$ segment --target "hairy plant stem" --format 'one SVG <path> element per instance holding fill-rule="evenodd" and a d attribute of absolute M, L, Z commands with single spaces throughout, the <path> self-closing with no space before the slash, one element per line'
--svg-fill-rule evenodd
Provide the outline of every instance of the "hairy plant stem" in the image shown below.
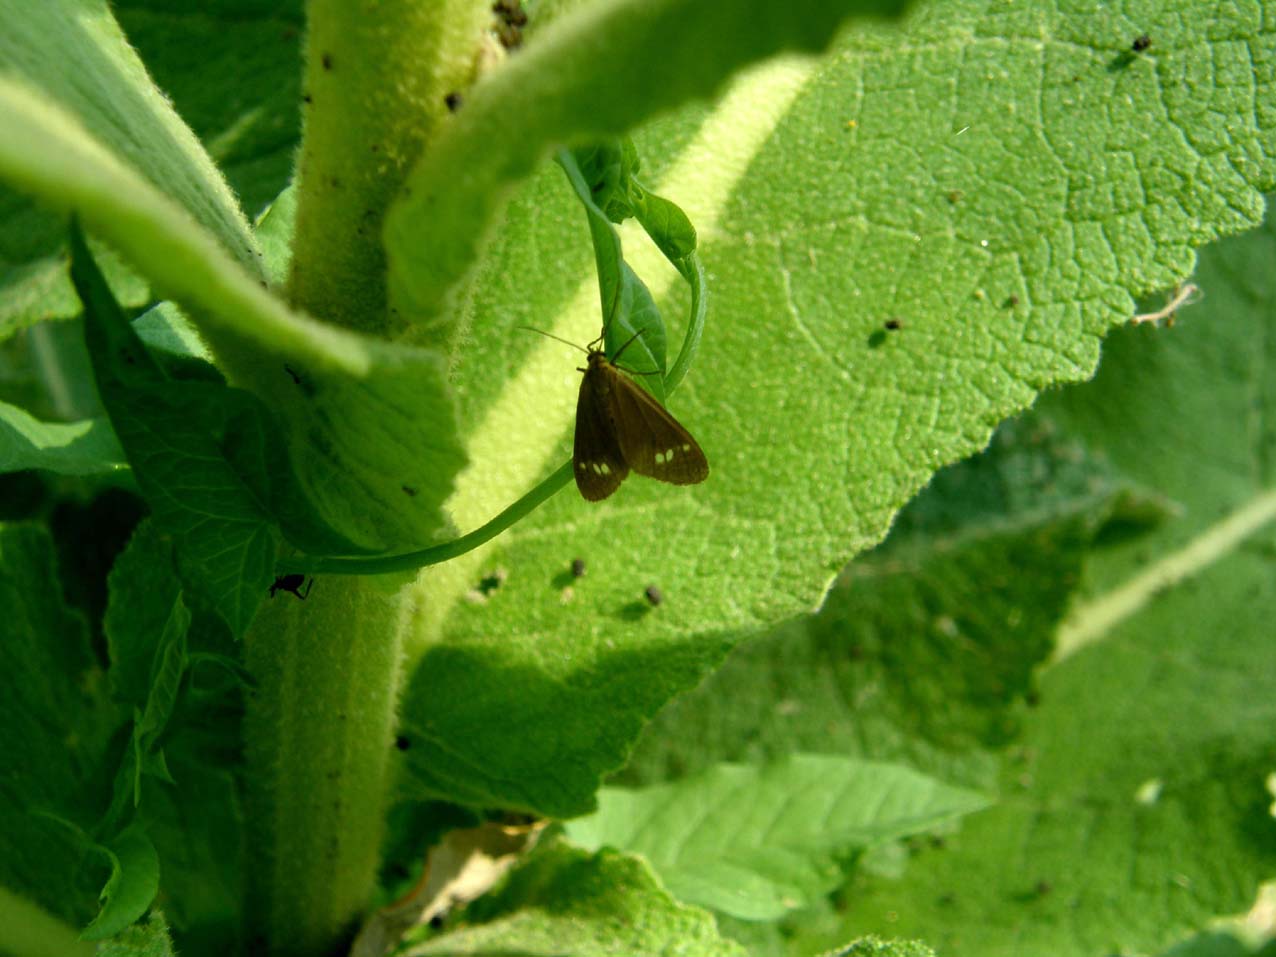
<path fill-rule="evenodd" d="M 402 600 L 397 587 L 378 579 L 326 578 L 304 602 L 282 595 L 268 602 L 247 636 L 247 663 L 257 683 L 245 716 L 247 813 L 247 937 L 256 951 L 280 956 L 339 952 L 371 898 L 391 783 L 389 762 L 401 664 Z M 413 165 L 448 118 L 444 94 L 467 83 L 482 33 L 491 16 L 487 0 L 309 0 L 305 77 L 305 125 L 298 169 L 298 214 L 287 294 L 292 304 L 334 324 L 391 338 L 403 333 L 398 317 L 387 314 L 381 226 L 384 212 Z"/>
<path fill-rule="evenodd" d="M 309 0 L 304 91 L 305 129 L 297 167 L 299 190 L 292 264 L 286 292 L 293 306 L 342 326 L 393 338 L 404 331 L 401 318 L 387 312 L 385 255 L 381 232 L 386 211 L 429 142 L 451 118 L 445 98 L 470 82 L 484 30 L 491 20 L 490 3 L 473 0 Z"/>

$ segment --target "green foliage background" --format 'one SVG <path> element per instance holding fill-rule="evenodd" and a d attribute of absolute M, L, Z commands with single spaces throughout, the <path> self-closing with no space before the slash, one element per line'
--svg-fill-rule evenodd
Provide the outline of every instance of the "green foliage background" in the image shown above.
<path fill-rule="evenodd" d="M 294 912 L 339 928 L 366 899 L 388 805 L 441 801 L 569 817 L 590 811 L 604 775 L 633 786 L 801 750 L 899 762 L 1000 800 L 942 843 L 837 850 L 841 895 L 770 924 L 721 924 L 760 951 L 810 953 L 866 931 L 922 937 L 951 954 L 1155 950 L 1248 903 L 1276 854 L 1262 777 L 1272 764 L 1268 619 L 1271 497 L 1267 367 L 1271 230 L 1213 248 L 1195 278 L 1208 297 L 1172 329 L 1118 328 L 1194 271 L 1196 248 L 1257 225 L 1274 182 L 1270 3 L 1126 4 L 921 3 L 899 24 L 856 21 L 822 59 L 780 58 L 726 82 L 731 71 L 782 47 L 820 47 L 841 15 L 882 5 L 816 4 L 751 19 L 727 2 L 647 4 L 621 0 L 533 5 L 528 48 L 466 103 L 390 213 L 384 239 L 397 340 L 373 340 L 303 316 L 258 280 L 285 274 L 290 203 L 255 231 L 248 221 L 287 184 L 303 86 L 300 7 L 253 2 L 115 4 L 130 49 L 100 1 L 0 2 L 0 99 L 11 135 L 0 140 L 0 175 L 47 205 L 85 218 L 116 294 L 130 310 L 171 296 L 233 381 L 281 417 L 299 492 L 332 529 L 368 549 L 416 547 L 485 522 L 566 458 L 577 375 L 571 350 L 515 330 L 529 324 L 582 343 L 598 329 L 587 226 L 559 171 L 538 163 L 550 146 L 636 124 L 645 181 L 690 213 L 714 296 L 700 360 L 672 406 L 702 442 L 714 470 L 705 486 L 677 491 L 635 479 L 601 508 L 562 494 L 486 548 L 405 582 L 321 578 L 312 602 L 269 602 L 248 633 L 248 872 L 267 889 L 255 899 L 278 936 Z M 2 643 L 15 706 L 0 749 L 24 774 L 0 790 L 9 914 L 31 903 L 82 925 L 106 870 L 56 824 L 31 824 L 30 807 L 88 820 L 123 754 L 156 803 L 145 806 L 178 934 L 197 926 L 210 953 L 232 938 L 242 861 L 218 853 L 244 839 L 227 766 L 242 740 L 234 681 L 183 707 L 148 665 L 155 637 L 109 621 L 103 646 L 92 601 L 59 601 L 54 561 L 56 488 L 5 514 L 50 522 L 4 527 L 3 585 L 15 610 Z M 79 311 L 63 278 L 62 220 L 9 193 L 0 202 L 0 328 L 6 333 L 0 461 L 129 486 L 75 341 L 42 322 Z M 552 945 L 565 929 L 510 916 L 568 872 L 601 874 L 603 907 L 668 917 L 677 906 L 633 860 L 554 850 L 473 921 L 489 928 L 421 952 Z M 150 584 L 156 563 L 178 567 L 151 527 L 112 581 L 111 602 L 165 622 L 184 599 Z M 688 303 L 676 277 L 631 230 L 623 241 L 677 336 Z M 997 424 L 1030 406 L 1043 389 L 1091 376 L 1104 345 L 1099 380 L 1048 395 L 977 460 L 931 475 L 983 448 Z M 218 626 L 204 624 L 190 646 L 224 676 L 234 650 Z M 171 737 L 139 737 L 126 708 L 173 715 Z M 173 346 L 172 311 L 138 322 Z M 86 594 L 78 569 L 62 564 L 68 595 Z M 707 933 L 698 910 L 668 924 Z M 430 198 L 456 201 L 442 219 L 429 216 Z M 641 599 L 649 583 L 666 595 L 659 609 Z M 168 945 L 162 923 L 138 946 Z M 75 652 L 49 656 L 48 633 Z"/>

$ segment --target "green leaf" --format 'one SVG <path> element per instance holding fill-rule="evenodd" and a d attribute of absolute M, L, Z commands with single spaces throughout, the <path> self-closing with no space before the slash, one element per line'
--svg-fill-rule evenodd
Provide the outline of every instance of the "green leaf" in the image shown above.
<path fill-rule="evenodd" d="M 259 280 L 226 252 L 212 233 L 198 227 L 190 215 L 84 129 L 79 119 L 7 77 L 0 84 L 0 95 L 11 134 L 0 143 L 0 177 L 59 211 L 77 211 L 99 236 L 110 241 L 139 270 L 184 304 L 199 306 L 205 319 L 219 331 L 243 337 L 262 348 L 306 359 L 318 367 L 362 375 L 370 368 L 369 345 L 359 338 L 294 314 L 262 287 Z"/>
<path fill-rule="evenodd" d="M 141 918 L 149 907 L 159 889 L 159 858 L 143 826 L 135 823 L 104 845 L 94 845 L 97 849 L 105 852 L 111 864 L 111 874 L 101 894 L 101 909 L 96 918 L 82 931 L 81 940 L 104 940 L 114 936 Z"/>
<path fill-rule="evenodd" d="M 662 375 L 636 379 L 650 388 L 659 400 L 664 400 L 665 334 L 663 322 L 647 287 L 624 260 L 620 238 L 608 216 L 593 200 L 591 184 L 586 182 L 573 155 L 564 151 L 557 157 L 587 215 L 594 249 L 601 301 L 601 334 L 607 355 L 614 360 L 619 356 L 626 366 L 640 373 L 657 372 Z"/>
<path fill-rule="evenodd" d="M 875 936 L 869 936 L 858 940 L 849 945 L 826 952 L 820 957 L 935 957 L 935 952 L 923 943 L 919 941 L 884 940 Z"/>
<path fill-rule="evenodd" d="M 156 521 L 177 538 L 179 567 L 191 591 L 207 596 L 237 636 L 246 628 L 273 576 L 278 521 L 285 536 L 297 546 L 320 551 L 356 552 L 359 547 L 328 527 L 311 506 L 293 473 L 274 417 L 254 395 L 213 382 L 172 381 L 161 370 L 123 316 L 81 241 L 72 237 L 73 279 L 86 305 L 85 328 L 100 393 L 133 465 L 136 479 L 153 507 Z"/>
<path fill-rule="evenodd" d="M 127 546 L 114 563 L 109 578 L 109 594 L 104 623 L 111 665 L 108 675 L 114 697 L 136 708 L 144 708 L 150 691 L 152 671 L 170 615 L 181 601 L 181 583 L 175 572 L 171 540 L 164 536 L 153 520 L 145 520 L 137 528 Z"/>
<path fill-rule="evenodd" d="M 1200 934 L 1163 952 L 1162 957 L 1273 957 L 1276 953 L 1276 941 L 1268 941 L 1264 944 L 1255 944 L 1247 943 L 1231 933 L 1223 931 L 1214 931 Z"/>
<path fill-rule="evenodd" d="M 734 71 L 785 50 L 815 51 L 825 47 L 842 21 L 850 15 L 898 14 L 904 4 L 887 0 L 802 1 L 778 7 L 763 0 L 703 2 L 699 0 L 614 0 L 574 9 L 472 91 L 448 132 L 424 157 L 386 222 L 392 308 L 419 321 L 437 320 L 473 265 L 492 220 L 513 187 L 559 144 L 596 141 L 622 134 L 657 114 L 716 92 Z M 632 78 L 646 75 L 654 62 L 660 62 L 660 82 L 634 84 Z"/>
<path fill-rule="evenodd" d="M 242 216 L 219 172 L 174 112 L 170 100 L 221 161 L 234 191 L 251 210 L 274 193 L 286 178 L 297 127 L 296 41 L 288 42 L 283 22 L 267 19 L 251 25 L 245 3 L 202 3 L 200 17 L 158 11 L 154 4 L 116 3 L 111 5 L 129 35 L 126 42 L 105 3 L 57 0 L 37 5 L 10 3 L 0 9 L 8 29 L 0 47 L 0 61 L 26 82 L 80 117 L 95 135 L 121 155 L 133 157 L 148 179 L 180 197 L 195 216 L 227 236 L 246 239 Z M 8 215 L 0 216 L 7 268 L 0 279 L 0 332 L 46 317 L 74 315 L 80 306 L 65 275 L 64 230 L 62 221 L 5 192 L 0 197 Z M 110 282 L 128 306 L 139 306 L 149 297 L 145 284 L 113 255 L 96 251 Z M 93 83 L 76 83 L 66 64 L 75 63 L 81 75 L 93 75 Z M 164 91 L 163 95 L 150 86 L 137 54 Z M 272 18 L 288 15 L 273 5 L 260 13 Z M 184 54 L 193 48 L 202 50 L 198 59 Z"/>
<path fill-rule="evenodd" d="M 42 422 L 22 409 L 7 403 L 0 403 L 0 471 L 7 472 L 29 469 L 40 469 L 68 475 L 93 475 L 119 473 L 127 468 L 127 463 L 108 422 L 102 418 L 69 423 Z"/>
<path fill-rule="evenodd" d="M 846 568 L 820 611 L 743 645 L 700 687 L 670 704 L 648 727 L 621 779 L 629 785 L 663 780 L 672 768 L 683 774 L 711 767 L 716 761 L 773 761 L 796 750 L 821 750 L 908 763 L 940 776 L 985 789 L 995 788 L 995 765 L 987 750 L 1004 747 L 1022 732 L 1024 704 L 1037 695 L 1033 674 L 1051 651 L 1053 634 L 1072 597 L 1096 538 L 1117 527 L 1132 535 L 1165 517 L 1165 504 L 1127 481 L 1047 422 L 1011 422 L 1002 428 L 984 454 L 939 472 L 925 491 L 899 514 L 887 541 Z"/>
<path fill-rule="evenodd" d="M 91 915 L 98 885 L 82 866 L 83 852 L 78 841 L 46 814 L 83 822 L 94 820 L 109 799 L 109 780 L 104 787 L 97 772 L 106 759 L 109 741 L 121 724 L 121 716 L 104 701 L 102 678 L 90 649 L 83 620 L 65 606 L 52 543 L 46 531 L 31 525 L 0 525 L 0 600 L 7 622 L 0 646 L 0 765 L 6 769 L 0 784 L 0 884 L 35 901 L 62 919 L 81 926 Z"/>
<path fill-rule="evenodd" d="M 165 730 L 174 711 L 188 661 L 186 636 L 191 622 L 191 616 L 179 594 L 173 603 L 158 642 L 158 652 L 153 660 L 151 680 L 144 711 L 135 719 L 134 740 L 140 754 L 149 752 Z"/>
<path fill-rule="evenodd" d="M 896 911 L 890 932 L 925 936 L 941 949 L 960 946 L 991 956 L 1044 951 L 1064 957 L 1111 950 L 1156 953 L 1220 916 L 1247 909 L 1276 864 L 1270 829 L 1271 728 L 1276 716 L 1268 686 L 1276 664 L 1269 623 L 1276 610 L 1270 583 L 1276 544 L 1270 457 L 1272 394 L 1262 346 L 1270 338 L 1276 287 L 1269 265 L 1276 254 L 1276 228 L 1270 218 L 1261 230 L 1205 249 L 1194 281 L 1207 291 L 1209 306 L 1182 309 L 1173 328 L 1129 327 L 1111 336 L 1096 381 L 1044 399 L 1042 411 L 1086 439 L 1115 466 L 1180 505 L 1174 517 L 1142 536 L 1117 536 L 1091 555 L 1039 689 L 1040 705 L 1026 720 L 1018 758 L 1002 772 L 1013 799 L 970 822 L 946 853 L 920 855 L 904 880 L 859 881 L 845 919 L 847 927 L 886 929 L 879 914 Z"/>
<path fill-rule="evenodd" d="M 100 393 L 134 469 L 137 481 L 152 507 L 157 522 L 177 538 L 178 563 L 187 586 L 207 597 L 237 636 L 245 630 L 272 579 L 277 546 L 271 519 L 257 490 L 248 486 L 234 442 L 252 441 L 250 417 L 255 410 L 251 395 L 206 383 L 173 383 L 164 375 L 129 326 L 76 232 L 72 231 L 72 278 L 85 305 L 85 330 Z"/>
<path fill-rule="evenodd" d="M 1276 180 L 1274 132 L 1256 120 L 1274 91 L 1252 62 L 1266 62 L 1271 40 L 1252 20 L 1221 7 L 1188 26 L 1161 5 L 1077 10 L 1035 3 L 1006 6 L 926 4 L 898 28 L 848 29 L 826 60 L 782 60 L 745 75 L 714 105 L 664 118 L 635 136 L 653 190 L 679 204 L 694 223 L 713 298 L 700 360 L 669 406 L 704 448 L 712 471 L 704 485 L 680 489 L 633 477 L 605 504 L 590 506 L 569 492 L 554 498 L 482 554 L 462 558 L 420 584 L 421 625 L 410 646 L 415 671 L 404 702 L 408 728 L 421 745 L 409 754 L 411 794 L 572 816 L 587 811 L 601 778 L 625 761 L 633 735 L 665 702 L 699 683 L 740 640 L 816 608 L 845 561 L 882 539 L 894 515 L 939 468 L 983 448 L 995 424 L 1031 405 L 1040 389 L 1093 374 L 1103 334 L 1135 314 L 1135 296 L 1176 284 L 1191 271 L 1195 246 L 1258 222 L 1264 184 Z M 485 522 L 568 457 L 577 383 L 561 347 L 512 332 L 523 323 L 581 342 L 596 326 L 596 300 L 575 203 L 562 201 L 555 170 L 529 182 L 509 209 L 473 289 L 469 334 L 454 350 L 452 366 L 471 463 L 450 504 L 455 526 L 468 530 Z M 1004 741 L 1019 691 L 1049 641 L 1039 631 L 1071 593 L 1059 580 L 1042 607 L 1016 602 L 1035 634 L 1025 649 L 995 616 L 972 624 L 1001 639 L 994 652 L 965 651 L 927 614 L 932 659 L 958 654 L 971 697 L 1001 696 L 1000 714 L 978 717 L 967 707 L 961 737 Z M 677 342 L 679 276 L 622 229 L 627 260 L 648 284 Z M 1015 587 L 1028 540 L 992 542 L 989 562 Z M 1085 524 L 1061 532 L 1066 568 L 1078 568 L 1091 539 Z M 1143 31 L 1156 37 L 1156 54 L 1108 69 Z M 493 91 L 534 64 L 532 43 L 485 87 Z M 465 596 L 498 567 L 509 576 L 482 604 Z M 1032 599 L 1056 570 L 1039 558 L 1021 594 Z M 921 769 L 951 780 L 942 752 Z M 576 556 L 590 567 L 582 581 L 563 577 Z M 968 601 L 983 601 L 977 581 L 956 580 Z M 652 583 L 666 600 L 651 610 L 642 595 Z M 991 661 L 1004 688 L 978 674 Z"/>
<path fill-rule="evenodd" d="M 170 0 L 113 0 L 110 6 L 127 39 L 137 51 L 150 77 L 200 140 L 250 220 L 264 209 L 291 178 L 301 123 L 303 88 L 300 49 L 306 18 L 301 0 L 204 0 L 195 16 L 188 5 Z M 201 51 L 198 57 L 189 56 L 192 49 Z"/>
<path fill-rule="evenodd" d="M 213 628 L 211 615 L 195 613 L 187 634 L 164 633 L 186 615 L 180 583 L 173 570 L 172 544 L 150 519 L 141 524 L 112 570 L 106 628 L 111 661 L 110 675 L 114 694 L 141 712 L 117 785 L 117 813 L 139 815 L 158 852 L 163 869 L 164 907 L 176 926 L 207 943 L 210 952 L 232 945 L 240 917 L 242 825 L 240 803 L 233 776 L 242 759 L 241 704 L 237 695 L 246 677 L 243 666 L 226 655 L 231 641 L 224 629 Z M 171 783 L 161 787 L 140 777 L 146 769 Z M 200 662 L 217 663 L 219 668 L 199 668 Z"/>
<path fill-rule="evenodd" d="M 474 903 L 466 911 L 463 926 L 404 952 L 412 957 L 472 954 L 516 953 L 528 957 L 562 955 L 566 945 L 574 956 L 677 953 L 693 957 L 743 957 L 744 949 L 720 937 L 709 913 L 677 903 L 661 888 L 642 861 L 609 851 L 591 854 L 556 843 L 539 849 L 508 880 L 502 889 Z"/>
<path fill-rule="evenodd" d="M 104 0 L 54 0 L 36 5 L 4 0 L 0 14 L 7 28 L 0 44 L 0 63 L 9 77 L 20 77 L 27 88 L 36 89 L 78 118 L 90 134 L 178 201 L 200 225 L 212 233 L 243 267 L 253 268 L 258 254 L 252 234 L 227 184 L 189 128 L 151 84 L 141 61 L 125 39 Z M 21 146 L 33 152 L 40 147 L 34 141 Z"/>
<path fill-rule="evenodd" d="M 901 766 L 818 755 L 801 755 L 761 768 L 723 764 L 695 777 L 642 790 L 602 789 L 596 814 L 565 824 L 566 837 L 589 850 L 607 846 L 644 856 L 676 899 L 749 920 L 775 920 L 789 911 L 811 905 L 842 883 L 839 860 L 856 850 L 919 833 L 989 806 L 989 799 L 968 790 L 951 787 Z"/>
<path fill-rule="evenodd" d="M 185 953 L 231 953 L 237 947 L 244 917 L 242 855 L 244 841 L 242 799 L 230 769 L 239 754 L 219 755 L 193 750 L 194 736 L 190 721 L 182 722 L 165 745 L 177 786 L 147 787 L 141 810 L 147 832 L 155 844 L 161 862 L 164 911 L 179 931 Z M 205 709 L 192 717 L 205 721 L 223 716 Z"/>
<path fill-rule="evenodd" d="M 148 4 L 112 4 L 129 33 L 127 41 L 106 4 L 95 0 L 56 0 L 45 4 L 7 3 L 0 10 L 8 29 L 0 47 L 0 61 L 10 73 L 75 115 L 95 136 L 177 200 L 246 266 L 252 263 L 252 242 L 234 194 L 253 208 L 274 193 L 286 178 L 297 131 L 295 42 L 284 38 L 284 23 L 267 19 L 250 31 L 246 8 L 217 10 L 223 3 L 204 4 L 199 17 L 165 15 Z M 79 305 L 65 276 L 64 231 L 60 220 L 5 192 L 1 200 L 9 209 L 3 236 L 8 267 L 1 282 L 0 333 L 45 317 L 74 315 Z M 148 298 L 146 285 L 112 253 L 103 258 L 103 269 L 127 306 L 141 305 Z M 211 158 L 174 111 L 171 99 L 197 133 L 207 136 Z M 228 185 L 212 159 L 230 160 Z M 149 83 L 147 71 L 166 89 L 163 95 Z M 180 52 L 196 48 L 203 54 L 194 60 Z M 95 77 L 92 83 L 75 82 L 76 73 Z M 293 57 L 279 56 L 291 46 Z"/>
<path fill-rule="evenodd" d="M 94 945 L 78 940 L 78 929 L 71 926 L 29 900 L 23 898 L 4 887 L 0 887 L 0 947 L 7 953 L 33 957 L 95 957 Z"/>
<path fill-rule="evenodd" d="M 115 153 L 116 140 L 101 141 L 88 129 L 115 122 L 115 112 L 85 120 L 18 81 L 0 79 L 0 95 L 9 134 L 0 143 L 0 177 L 59 211 L 73 210 L 192 318 L 232 380 L 257 390 L 289 425 L 294 470 L 325 516 L 349 538 L 373 549 L 417 546 L 433 537 L 444 523 L 440 509 L 464 460 L 455 437 L 446 366 L 439 355 L 409 346 L 383 344 L 312 320 L 294 311 L 264 287 L 255 250 L 247 270 L 226 252 L 219 235 L 205 229 L 165 192 L 173 183 L 162 177 L 151 182 L 131 164 L 132 152 Z M 136 71 L 127 74 L 137 86 L 122 98 L 161 102 L 163 97 Z M 105 19 L 97 25 L 110 34 L 114 26 Z M 56 70 L 76 60 L 54 60 Z"/>
<path fill-rule="evenodd" d="M 99 944 L 95 952 L 95 957 L 175 957 L 167 923 L 160 911 L 152 911 L 144 923 L 139 923 L 127 928 L 114 937 Z"/>

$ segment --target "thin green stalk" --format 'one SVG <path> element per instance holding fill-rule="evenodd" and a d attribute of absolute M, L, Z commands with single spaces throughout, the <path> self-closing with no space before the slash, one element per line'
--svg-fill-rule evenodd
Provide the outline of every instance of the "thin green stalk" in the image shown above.
<path fill-rule="evenodd" d="M 305 556 L 281 559 L 277 567 L 278 573 L 362 575 L 384 574 L 421 568 L 451 560 L 486 543 L 525 517 L 568 484 L 572 478 L 572 462 L 567 461 L 531 490 L 484 525 L 460 537 L 432 547 L 397 555 L 370 559 Z M 692 300 L 690 318 L 679 354 L 666 379 L 666 394 L 672 393 L 685 377 L 699 348 L 707 311 L 704 290 L 705 279 L 702 264 L 693 252 L 689 258 L 695 281 L 690 283 Z"/>

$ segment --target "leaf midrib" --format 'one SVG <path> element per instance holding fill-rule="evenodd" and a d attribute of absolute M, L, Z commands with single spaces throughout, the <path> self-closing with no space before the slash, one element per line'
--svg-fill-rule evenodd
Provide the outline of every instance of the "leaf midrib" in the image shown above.
<path fill-rule="evenodd" d="M 1056 665 L 1082 649 L 1106 637 L 1123 622 L 1143 609 L 1156 595 L 1207 569 L 1233 553 L 1244 541 L 1276 519 L 1276 490 L 1268 488 L 1218 522 L 1204 529 L 1181 547 L 1138 571 L 1122 583 L 1076 606 L 1061 624 L 1056 636 L 1055 652 L 1047 665 Z"/>

